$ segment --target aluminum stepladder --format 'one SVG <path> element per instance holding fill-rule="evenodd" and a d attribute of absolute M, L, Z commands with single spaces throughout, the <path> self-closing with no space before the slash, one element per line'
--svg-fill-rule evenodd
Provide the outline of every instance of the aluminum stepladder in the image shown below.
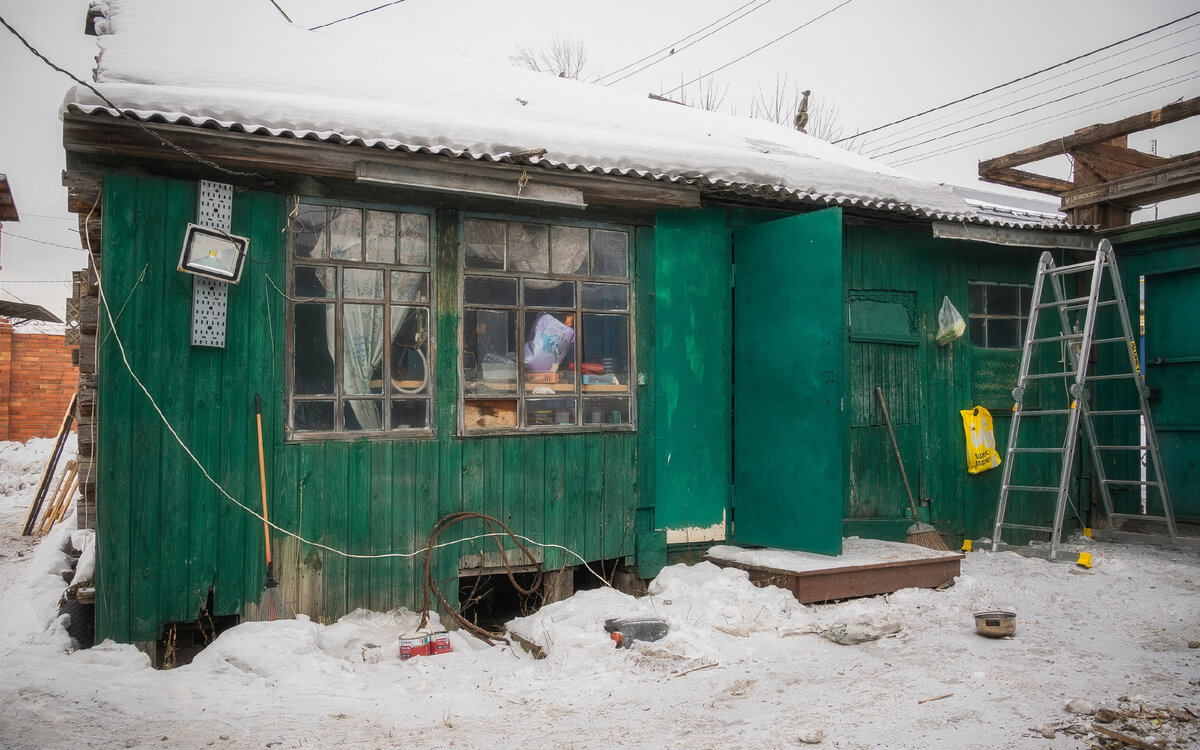
<path fill-rule="evenodd" d="M 1014 405 L 993 537 L 992 551 L 1008 546 L 1001 541 L 1004 528 L 1050 533 L 1049 559 L 1057 559 L 1060 550 L 1062 529 L 1069 493 L 1075 447 L 1082 421 L 1091 451 L 1094 482 L 1098 485 L 1111 538 L 1115 539 L 1121 523 L 1131 518 L 1163 521 L 1171 544 L 1176 541 L 1176 526 L 1147 398 L 1149 393 L 1140 367 L 1135 338 L 1112 246 L 1106 238 L 1100 242 L 1094 260 L 1057 267 L 1050 252 L 1041 254 L 1034 284 L 1017 385 L 1013 392 Z M 1053 526 L 1049 527 L 1004 522 L 1011 493 L 1056 496 Z M 1057 487 L 1013 483 L 1015 465 L 1027 454 L 1058 454 L 1063 459 Z M 1031 447 L 1019 445 L 1020 426 L 1025 418 L 1067 416 L 1067 424 L 1061 447 Z M 1137 438 L 1131 444 L 1111 445 L 1099 444 L 1093 418 L 1141 416 L 1146 443 Z M 1028 408 L 1022 403 L 1030 382 L 1057 378 L 1068 381 L 1069 406 L 1064 409 Z M 1090 402 L 1089 384 L 1099 381 L 1126 381 L 1137 395 L 1138 409 L 1100 409 Z M 1111 488 L 1119 486 L 1143 488 L 1148 506 L 1149 492 L 1154 491 L 1164 513 L 1160 516 L 1114 512 Z M 1137 451 L 1143 469 L 1136 479 L 1111 479 L 1106 476 L 1104 457 L 1116 451 Z M 1066 348 L 1070 369 L 1063 372 L 1030 374 L 1030 364 L 1038 347 L 1048 345 Z M 1122 345 L 1127 356 L 1113 358 L 1128 365 L 1128 371 L 1089 375 L 1093 345 Z M 1095 338 L 1098 309 L 1116 306 L 1123 336 Z M 1062 277 L 1091 273 L 1089 294 L 1084 297 L 1066 297 Z M 1055 310 L 1060 329 L 1059 335 L 1036 337 L 1041 310 Z M 1084 310 L 1083 328 L 1072 327 L 1068 313 Z M 1101 299 L 1105 277 L 1110 281 L 1111 299 Z M 1053 301 L 1042 301 L 1048 281 Z"/>

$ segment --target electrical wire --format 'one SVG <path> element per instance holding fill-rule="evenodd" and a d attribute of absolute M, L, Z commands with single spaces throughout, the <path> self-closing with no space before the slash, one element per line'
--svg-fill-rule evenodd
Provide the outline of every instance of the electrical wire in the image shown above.
<path fill-rule="evenodd" d="M 801 30 L 847 5 L 854 0 L 844 0 L 841 3 L 780 36 L 737 58 L 667 91 L 660 92 L 659 96 L 665 96 L 676 92 L 687 86 L 733 65 Z"/>
<path fill-rule="evenodd" d="M 1123 39 L 1009 81 L 912 115 L 833 141 L 834 144 L 840 143 L 902 123 L 978 97 L 1006 87 L 1099 53 L 1188 19 L 1200 15 L 1200 11 L 1197 11 Z"/>
<path fill-rule="evenodd" d="M 292 19 L 288 15 L 279 4 L 276 0 L 269 0 L 274 7 L 278 10 L 285 20 L 289 23 L 293 23 Z"/>
<path fill-rule="evenodd" d="M 55 64 L 39 51 L 2 16 L 0 16 L 0 23 L 10 32 L 32 53 L 48 66 L 88 89 L 98 97 L 121 118 L 126 119 L 145 133 L 158 141 L 160 145 L 167 147 L 205 166 L 227 175 L 241 177 L 257 177 L 254 173 L 230 170 L 200 156 L 193 151 L 169 140 L 158 133 L 149 129 L 139 120 L 120 108 L 92 84 L 79 78 L 69 71 Z"/>
<path fill-rule="evenodd" d="M 226 499 L 279 533 L 310 546 L 345 558 L 370 560 L 375 559 L 410 558 L 425 554 L 430 549 L 438 549 L 476 540 L 506 535 L 502 532 L 485 533 L 424 547 L 411 552 L 394 552 L 374 554 L 359 554 L 347 552 L 325 544 L 308 539 L 297 533 L 279 526 L 233 496 L 212 476 L 181 437 L 145 385 L 133 370 L 122 340 L 116 329 L 102 279 L 97 277 L 98 296 L 114 341 L 117 345 L 123 363 L 132 380 L 145 396 L 161 422 L 208 482 Z M 552 543 L 539 542 L 519 534 L 510 535 L 528 544 L 547 549 L 558 549 L 580 561 L 585 569 L 606 585 L 610 585 L 600 574 L 595 571 L 581 555 L 565 546 Z M 91 247 L 89 229 L 83 236 L 87 251 L 93 262 L 100 267 Z M 90 226 L 89 222 L 99 202 L 99 197 L 88 215 L 85 227 Z"/>
<path fill-rule="evenodd" d="M 405 2 L 405 0 L 391 0 L 393 1 L 342 18 L 309 28 L 308 31 L 313 31 L 331 26 L 345 21 L 354 19 L 373 12 L 395 5 Z"/>
<path fill-rule="evenodd" d="M 704 35 L 677 48 L 672 47 L 669 54 L 665 57 L 652 61 L 641 67 L 636 69 L 617 79 L 605 84 L 606 86 L 615 84 L 660 63 L 706 39 L 728 27 L 739 20 L 764 7 L 774 0 L 764 0 L 761 4 L 756 7 L 752 8 L 736 18 Z M 653 53 L 656 55 L 660 53 Z"/>
<path fill-rule="evenodd" d="M 934 142 L 941 138 L 950 137 L 998 122 L 1006 118 L 1023 114 L 1082 95 L 1175 63 L 1200 55 L 1199 51 L 1106 82 L 1050 101 L 1028 107 L 1019 111 L 960 129 L 940 136 L 929 138 L 919 142 L 893 149 L 883 153 L 873 155 L 873 158 L 880 158 Z"/>
<path fill-rule="evenodd" d="M 27 241 L 50 246 L 55 247 L 83 252 L 82 248 L 74 247 L 37 239 L 8 231 L 6 231 L 2 236 L 16 238 Z"/>
<path fill-rule="evenodd" d="M 719 23 L 759 0 L 750 0 L 724 16 L 694 32 L 622 67 L 602 75 L 597 79 L 597 83 L 602 83 L 604 79 L 611 77 L 669 50 L 674 54 L 676 46 Z"/>

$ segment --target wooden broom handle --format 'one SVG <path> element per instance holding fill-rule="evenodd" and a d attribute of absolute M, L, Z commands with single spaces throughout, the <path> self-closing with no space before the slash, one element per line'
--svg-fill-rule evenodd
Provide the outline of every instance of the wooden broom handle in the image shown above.
<path fill-rule="evenodd" d="M 889 415 L 884 399 L 881 388 L 877 386 L 875 390 L 877 396 L 880 404 L 892 447 L 898 463 L 904 486 L 910 506 L 913 517 L 914 523 L 920 523 L 918 514 L 896 439 L 894 434 Z"/>
<path fill-rule="evenodd" d="M 272 560 L 269 533 L 266 484 L 265 475 L 265 465 L 263 445 L 261 411 L 261 400 L 259 394 L 255 394 L 255 409 L 256 415 L 258 459 L 260 472 L 260 482 L 262 501 L 262 510 L 264 522 L 264 532 L 266 556 L 266 563 L 269 569 Z"/>

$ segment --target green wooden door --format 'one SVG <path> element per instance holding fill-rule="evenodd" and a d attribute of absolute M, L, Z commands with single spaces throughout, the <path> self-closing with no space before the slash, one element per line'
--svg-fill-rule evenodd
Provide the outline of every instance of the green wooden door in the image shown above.
<path fill-rule="evenodd" d="M 845 446 L 847 432 L 842 401 L 843 366 L 842 245 L 841 210 L 834 208 L 739 229 L 734 238 L 735 279 L 733 340 L 734 360 L 734 480 L 732 538 L 735 544 L 768 546 L 836 555 L 841 552 L 843 499 L 846 479 Z"/>
<path fill-rule="evenodd" d="M 1194 313 L 1196 299 L 1200 299 L 1200 267 L 1167 273 L 1145 276 L 1145 371 L 1147 384 L 1152 390 L 1151 411 L 1162 455 L 1162 460 L 1175 513 L 1182 520 L 1200 523 L 1200 378 L 1200 336 L 1196 335 Z M 1150 512 L 1161 512 L 1161 508 L 1149 508 Z"/>

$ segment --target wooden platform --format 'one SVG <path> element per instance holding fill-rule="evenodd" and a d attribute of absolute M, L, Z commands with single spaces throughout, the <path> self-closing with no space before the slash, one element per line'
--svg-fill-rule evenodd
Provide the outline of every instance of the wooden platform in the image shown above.
<path fill-rule="evenodd" d="M 963 554 L 933 551 L 907 544 L 869 540 L 846 539 L 847 552 L 838 558 L 780 550 L 742 550 L 732 547 L 713 547 L 704 559 L 719 566 L 747 570 L 752 582 L 761 587 L 774 585 L 788 590 L 803 604 L 820 603 L 842 599 L 891 593 L 904 588 L 937 588 L 951 582 L 960 572 Z"/>

